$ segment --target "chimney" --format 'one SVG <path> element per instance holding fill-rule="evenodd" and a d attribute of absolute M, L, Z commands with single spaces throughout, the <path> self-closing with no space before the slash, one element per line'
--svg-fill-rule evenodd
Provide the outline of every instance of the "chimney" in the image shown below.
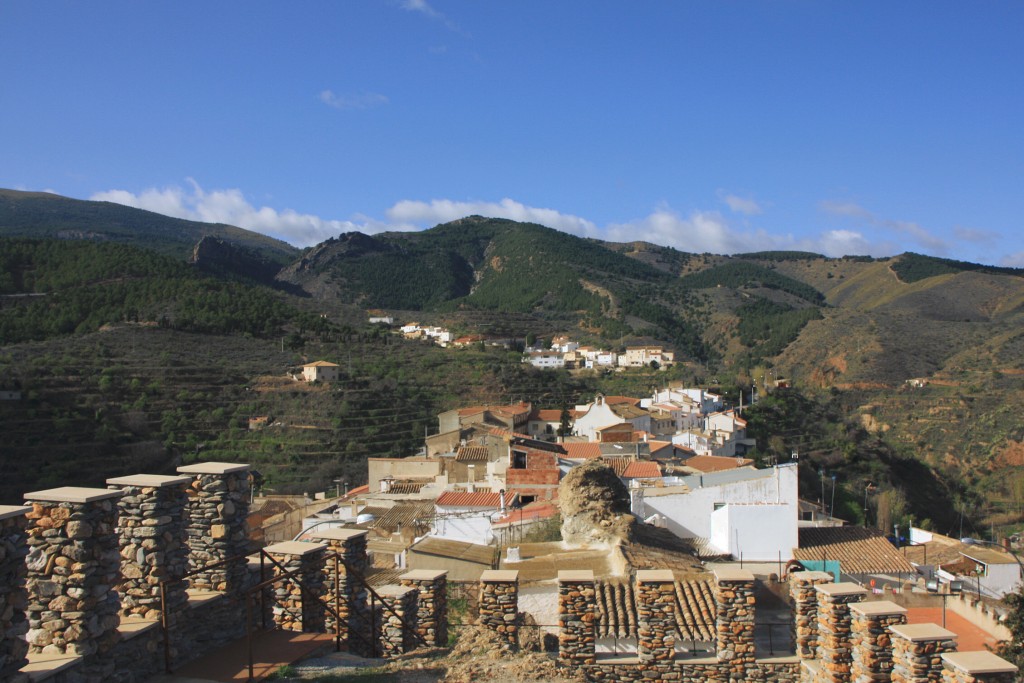
<path fill-rule="evenodd" d="M 500 497 L 500 510 L 503 515 L 506 511 L 505 489 L 500 489 L 499 493 Z"/>

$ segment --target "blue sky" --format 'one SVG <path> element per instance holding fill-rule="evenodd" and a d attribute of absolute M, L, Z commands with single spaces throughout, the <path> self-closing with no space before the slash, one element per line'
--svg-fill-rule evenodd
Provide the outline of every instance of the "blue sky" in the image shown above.
<path fill-rule="evenodd" d="M 473 213 L 529 220 L 577 234 L 619 241 L 643 239 L 693 252 L 732 253 L 765 249 L 807 249 L 832 255 L 918 252 L 987 263 L 1024 266 L 1024 40 L 1024 4 L 1016 2 L 867 1 L 691 2 L 461 2 L 436 0 L 322 2 L 0 3 L 0 187 L 53 191 L 70 197 L 114 200 L 176 216 L 237 224 L 305 246 L 346 231 L 417 230 Z"/>

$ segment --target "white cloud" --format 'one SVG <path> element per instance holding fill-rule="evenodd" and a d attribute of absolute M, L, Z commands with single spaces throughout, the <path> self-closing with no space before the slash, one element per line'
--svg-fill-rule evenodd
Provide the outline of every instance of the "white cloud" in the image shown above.
<path fill-rule="evenodd" d="M 137 194 L 124 190 L 112 190 L 95 194 L 90 198 L 97 201 L 108 201 L 148 210 L 174 217 L 204 222 L 233 225 L 281 239 L 300 247 L 316 244 L 345 232 L 375 233 L 385 230 L 412 230 L 416 226 L 397 224 L 387 224 L 369 219 L 358 222 L 326 219 L 310 214 L 302 214 L 291 209 L 277 210 L 268 206 L 254 207 L 239 189 L 205 191 L 197 182 L 188 178 L 189 188 L 174 187 L 146 189 Z"/>
<path fill-rule="evenodd" d="M 406 200 L 399 201 L 385 212 L 390 221 L 405 223 L 417 223 L 426 227 L 472 215 L 509 219 L 524 222 L 532 222 L 580 236 L 587 237 L 596 237 L 597 227 L 591 221 L 569 214 L 564 214 L 552 209 L 530 207 L 506 197 L 499 202 L 464 202 L 445 199 L 436 199 L 429 202 Z"/>
<path fill-rule="evenodd" d="M 331 107 L 342 110 L 356 110 L 367 109 L 383 105 L 389 103 L 389 98 L 383 94 L 375 93 L 362 93 L 343 95 L 339 95 L 328 89 L 320 92 L 319 99 L 325 104 Z"/>
<path fill-rule="evenodd" d="M 1001 235 L 997 232 L 988 230 L 972 228 L 961 226 L 954 226 L 953 231 L 953 235 L 959 240 L 970 243 L 993 243 L 1000 239 Z"/>
<path fill-rule="evenodd" d="M 757 201 L 751 198 L 746 198 L 731 194 L 726 194 L 720 193 L 722 200 L 727 204 L 731 211 L 748 215 L 756 215 L 762 213 L 763 209 Z"/>
<path fill-rule="evenodd" d="M 1006 267 L 1024 268 L 1024 251 L 1011 254 L 1005 256 L 1000 260 L 999 265 Z"/>
<path fill-rule="evenodd" d="M 400 4 L 402 8 L 406 10 L 420 13 L 433 18 L 440 18 L 442 15 L 424 0 L 403 0 Z"/>
<path fill-rule="evenodd" d="M 819 203 L 819 208 L 827 213 L 857 220 L 887 233 L 900 234 L 909 237 L 911 241 L 926 251 L 939 255 L 946 255 L 952 248 L 948 241 L 935 235 L 916 222 L 895 220 L 885 218 L 877 215 L 856 203 L 830 200 L 824 200 Z"/>

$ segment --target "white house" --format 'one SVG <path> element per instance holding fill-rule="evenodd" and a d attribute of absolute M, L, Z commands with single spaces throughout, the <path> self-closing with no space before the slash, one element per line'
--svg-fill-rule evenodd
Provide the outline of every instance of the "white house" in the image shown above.
<path fill-rule="evenodd" d="M 536 351 L 526 354 L 525 360 L 535 367 L 545 369 L 564 368 L 565 361 L 563 353 L 559 351 Z"/>
<path fill-rule="evenodd" d="M 585 412 L 576 418 L 574 425 L 574 430 L 577 435 L 584 437 L 589 441 L 598 441 L 597 432 L 601 429 L 626 422 L 631 424 L 634 431 L 651 432 L 651 420 L 650 413 L 641 407 L 626 403 L 607 404 L 604 396 L 597 396 L 593 403 L 583 406 L 577 406 L 577 411 Z"/>
<path fill-rule="evenodd" d="M 798 483 L 796 462 L 761 470 L 744 468 L 682 478 L 676 485 L 638 488 L 631 491 L 632 512 L 644 520 L 656 514 L 664 518 L 666 527 L 681 538 L 706 538 L 719 550 L 752 561 L 785 561 L 792 558 L 792 549 L 798 546 Z"/>
<path fill-rule="evenodd" d="M 488 546 L 493 541 L 492 520 L 504 515 L 508 507 L 516 498 L 514 494 L 483 492 L 461 492 L 449 491 L 442 494 L 435 503 L 435 518 L 432 524 L 430 535 L 436 537 Z"/>

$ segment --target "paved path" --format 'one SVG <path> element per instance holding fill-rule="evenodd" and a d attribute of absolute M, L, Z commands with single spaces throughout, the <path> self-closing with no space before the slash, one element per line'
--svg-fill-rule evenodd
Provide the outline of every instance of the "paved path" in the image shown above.
<path fill-rule="evenodd" d="M 283 666 L 291 665 L 300 660 L 324 652 L 333 652 L 335 637 L 331 634 L 315 634 L 275 630 L 254 633 L 252 646 L 253 656 L 253 680 L 261 680 L 275 673 Z M 235 683 L 249 680 L 248 656 L 249 646 L 247 638 L 241 638 L 176 670 L 173 675 L 163 675 L 152 678 L 146 683 Z"/>

